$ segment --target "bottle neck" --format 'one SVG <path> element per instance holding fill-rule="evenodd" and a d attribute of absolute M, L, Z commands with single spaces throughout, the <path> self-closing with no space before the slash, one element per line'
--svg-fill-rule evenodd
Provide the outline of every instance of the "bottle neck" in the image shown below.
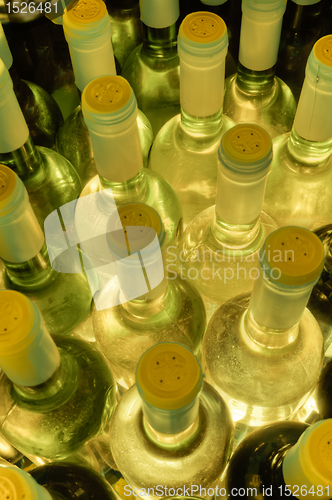
<path fill-rule="evenodd" d="M 151 289 L 145 294 L 137 299 L 129 300 L 127 302 L 123 302 L 123 307 L 129 314 L 149 321 L 152 319 L 156 321 L 157 316 L 164 313 L 166 310 L 169 315 L 171 309 L 178 306 L 174 301 L 174 297 L 167 278 L 164 274 L 163 280 L 155 288 Z M 118 279 L 120 276 L 118 273 Z"/>
<path fill-rule="evenodd" d="M 12 169 L 22 180 L 28 190 L 32 186 L 36 187 L 44 181 L 45 177 L 45 173 L 41 157 L 32 140 L 30 135 L 27 140 L 20 148 L 8 153 L 2 153 L 0 156 L 0 161 Z"/>
<path fill-rule="evenodd" d="M 197 415 L 193 423 L 181 432 L 176 433 L 172 434 L 167 434 L 159 432 L 152 427 L 149 423 L 145 417 L 144 417 L 143 421 L 144 429 L 146 433 L 151 440 L 155 442 L 161 447 L 168 448 L 181 447 L 185 443 L 187 444 L 194 439 L 199 430 L 200 422 L 199 415 Z"/>
<path fill-rule="evenodd" d="M 181 129 L 183 136 L 187 142 L 192 143 L 195 150 L 201 146 L 202 149 L 207 147 L 208 143 L 212 142 L 219 137 L 222 128 L 223 122 L 222 108 L 216 113 L 210 116 L 204 117 L 200 117 L 194 116 L 186 112 L 181 107 Z"/>
<path fill-rule="evenodd" d="M 238 65 L 238 69 L 236 79 L 236 83 L 239 89 L 243 92 L 252 95 L 269 94 L 267 93 L 271 92 L 274 86 L 275 72 L 275 65 L 267 70 L 257 71 L 249 69 L 244 66 L 239 62 Z"/>
<path fill-rule="evenodd" d="M 218 205 L 216 205 L 216 209 L 214 221 L 212 227 L 213 236 L 221 243 L 221 245 L 233 251 L 239 250 L 240 252 L 252 243 L 258 236 L 260 229 L 259 215 L 253 222 L 246 224 L 232 224 L 225 221 L 218 213 Z"/>
<path fill-rule="evenodd" d="M 146 176 L 144 175 L 144 171 L 140 170 L 136 175 L 128 180 L 121 182 L 114 182 L 110 181 L 99 175 L 100 185 L 100 189 L 104 197 L 105 194 L 105 203 L 109 199 L 118 206 L 126 203 L 129 201 L 133 202 L 140 201 L 145 192 L 147 188 Z"/>
<path fill-rule="evenodd" d="M 287 149 L 293 160 L 296 167 L 301 170 L 324 167 L 331 155 L 332 149 L 332 138 L 325 141 L 310 141 L 305 139 L 298 134 L 294 126 L 293 127 L 289 139 L 287 142 Z"/>
<path fill-rule="evenodd" d="M 142 23 L 143 50 L 149 57 L 169 58 L 173 57 L 177 55 L 177 34 L 176 23 L 170 26 L 165 28 L 153 28 L 146 25 Z"/>
<path fill-rule="evenodd" d="M 314 23 L 321 12 L 321 1 L 310 5 L 299 5 L 292 1 L 287 3 L 287 9 L 284 21 L 285 27 L 296 32 L 304 29 L 311 30 L 314 28 L 312 23 Z"/>
<path fill-rule="evenodd" d="M 6 270 L 5 278 L 7 282 L 8 288 L 15 289 L 28 293 L 42 289 L 49 285 L 55 280 L 57 275 L 51 266 L 47 250 L 48 249 L 45 242 L 39 253 L 31 259 L 27 261 L 18 263 L 14 263 L 3 260 Z"/>

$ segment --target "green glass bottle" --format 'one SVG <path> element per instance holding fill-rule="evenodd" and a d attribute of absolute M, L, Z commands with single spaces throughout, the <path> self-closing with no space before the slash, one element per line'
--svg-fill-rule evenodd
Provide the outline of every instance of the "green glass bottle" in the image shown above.
<path fill-rule="evenodd" d="M 211 319 L 204 337 L 202 353 L 202 366 L 208 381 L 218 390 L 228 404 L 239 429 L 247 425 L 256 426 L 288 418 L 304 404 L 317 382 L 323 363 L 323 336 L 318 324 L 306 307 L 311 292 L 323 268 L 324 253 L 322 244 L 317 236 L 306 229 L 294 227 L 283 227 L 269 235 L 260 251 L 260 271 L 253 288 L 251 295 L 243 294 L 231 299 L 220 307 Z"/>
<path fill-rule="evenodd" d="M 282 28 L 276 71 L 277 76 L 281 78 L 291 89 L 296 100 L 298 101 L 305 76 L 305 65 L 314 44 L 323 34 L 323 14 L 322 5 L 324 2 L 320 0 L 290 0 L 287 5 Z"/>
<path fill-rule="evenodd" d="M 136 384 L 124 394 L 115 410 L 110 431 L 111 449 L 116 463 L 128 485 L 125 489 L 126 493 L 132 492 L 135 496 L 155 499 L 169 496 L 168 491 L 178 495 L 185 494 L 184 489 L 193 491 L 195 487 L 201 488 L 200 497 L 211 498 L 223 472 L 230 454 L 233 435 L 233 427 L 229 411 L 225 403 L 211 386 L 203 381 L 203 375 L 198 361 L 188 348 L 180 344 L 169 342 L 164 342 L 149 349 L 140 359 L 136 372 Z M 129 454 L 122 451 L 130 450 Z"/>
<path fill-rule="evenodd" d="M 203 302 L 195 287 L 187 281 L 183 281 L 180 277 L 175 280 L 168 279 L 165 260 L 166 246 L 166 235 L 159 216 L 156 211 L 142 203 L 131 203 L 122 206 L 111 217 L 108 224 L 108 239 L 110 250 L 114 257 L 114 265 L 117 276 L 111 280 L 94 300 L 93 321 L 95 336 L 101 350 L 108 360 L 116 380 L 121 390 L 126 390 L 135 383 L 135 372 L 138 361 L 145 351 L 153 345 L 166 340 L 183 344 L 192 350 L 196 355 L 200 355 L 202 341 L 206 326 L 206 317 Z M 146 276 L 147 280 L 142 276 L 142 272 Z M 122 241 L 125 235 L 126 242 Z"/>
<path fill-rule="evenodd" d="M 25 120 L 13 90 L 13 85 L 5 65 L 0 61 L 0 163 L 7 165 L 17 173 L 24 183 L 28 191 L 31 204 L 38 220 L 43 229 L 46 217 L 54 210 L 78 198 L 81 191 L 81 186 L 79 178 L 73 166 L 63 157 L 58 153 L 50 149 L 34 145 Z"/>
<path fill-rule="evenodd" d="M 94 340 L 91 316 L 91 308 L 92 296 L 89 284 L 86 277 L 82 272 L 78 250 L 68 256 L 71 269 L 63 273 L 55 271 L 51 266 L 44 235 L 28 200 L 27 192 L 22 182 L 14 172 L 5 166 L 0 165 L 0 257 L 2 261 L 1 267 L 3 271 L 0 280 L 0 287 L 17 290 L 26 294 L 38 307 L 43 315 L 46 326 L 51 334 L 74 334 L 83 337 L 88 340 Z M 55 240 L 59 240 L 60 235 L 53 231 Z"/>
<path fill-rule="evenodd" d="M 251 0 L 243 0 L 238 69 L 237 74 L 231 76 L 225 80 L 224 113 L 236 123 L 255 123 L 266 129 L 272 138 L 289 131 L 292 125 L 296 108 L 296 101 L 289 87 L 281 80 L 275 76 L 275 68 L 279 46 L 282 21 L 286 6 L 286 0 L 261 1 Z"/>
<path fill-rule="evenodd" d="M 278 227 L 270 216 L 262 210 L 265 186 L 272 159 L 272 142 L 268 133 L 260 126 L 249 124 L 241 124 L 232 128 L 223 135 L 219 149 L 217 196 L 213 205 L 196 216 L 186 228 L 181 243 L 177 261 L 169 257 L 168 267 L 173 276 L 178 273 L 196 286 L 202 295 L 206 309 L 208 321 L 221 304 L 235 296 L 251 290 L 259 272 L 258 267 L 259 253 L 267 236 Z"/>
<path fill-rule="evenodd" d="M 143 43 L 133 50 L 123 66 L 121 75 L 127 79 L 134 91 L 139 107 L 150 121 L 155 136 L 163 125 L 180 111 L 179 100 L 179 61 L 176 46 L 177 29 L 176 22 L 179 16 L 179 0 L 140 0 L 140 8 L 142 28 Z"/>
<path fill-rule="evenodd" d="M 96 78 L 106 75 L 116 75 L 116 69 L 111 39 L 111 21 L 106 9 L 105 3 L 101 0 L 93 0 L 93 11 L 86 0 L 81 0 L 63 16 L 63 28 L 69 46 L 75 77 L 76 84 L 79 90 L 83 91 L 87 84 Z M 96 171 L 92 147 L 88 130 L 83 119 L 81 106 L 78 106 L 66 120 L 64 126 L 60 128 L 57 137 L 57 151 L 71 162 L 79 174 L 83 187 L 96 175 Z M 145 167 L 147 164 L 147 160 L 153 139 L 153 134 L 151 126 L 147 118 L 142 112 L 138 111 L 137 122 Z"/>
<path fill-rule="evenodd" d="M 282 135 L 274 140 L 274 157 L 266 188 L 263 209 L 268 207 L 271 215 L 280 226 L 288 224 L 298 225 L 313 230 L 330 223 L 332 218 L 332 200 L 330 187 L 332 180 L 332 162 L 331 158 L 332 144 L 332 115 L 330 111 L 332 104 L 332 60 L 331 55 L 332 35 L 327 35 L 316 42 L 309 57 L 306 68 L 306 74 L 291 133 Z"/>
<path fill-rule="evenodd" d="M 106 236 L 108 220 L 117 207 L 130 202 L 138 202 L 145 203 L 155 209 L 162 220 L 167 236 L 167 245 L 177 246 L 182 234 L 182 210 L 175 191 L 163 177 L 148 169 L 142 168 L 143 162 L 137 124 L 137 106 L 135 96 L 128 82 L 120 76 L 105 76 L 93 80 L 84 90 L 82 97 L 82 106 L 84 119 L 89 130 L 98 175 L 86 185 L 76 205 L 75 220 L 76 230 L 83 249 L 97 269 L 100 276 L 109 264 L 108 252 L 103 256 L 104 249 L 108 249 Z M 110 278 L 106 276 L 108 282 Z"/>
<path fill-rule="evenodd" d="M 139 0 L 106 0 L 106 4 L 110 15 L 112 28 L 112 43 L 115 56 L 119 62 L 120 66 L 122 67 L 132 51 L 142 42 L 142 34 L 140 17 Z"/>
<path fill-rule="evenodd" d="M 239 498 L 261 500 L 266 499 L 279 500 L 288 498 L 302 500 L 310 498 L 320 498 L 327 500 L 331 498 L 331 478 L 332 470 L 330 456 L 331 450 L 332 420 L 329 419 L 309 427 L 305 424 L 285 421 L 261 427 L 245 438 L 233 454 L 228 467 L 225 480 L 226 486 L 223 490 L 224 495 L 219 495 L 216 499 L 227 498 L 232 500 Z"/>
<path fill-rule="evenodd" d="M 321 373 L 320 377 L 315 393 L 315 398 L 318 412 L 321 419 L 328 419 L 332 418 L 332 400 L 331 396 L 332 384 L 332 360 L 330 359 L 325 366 Z"/>
<path fill-rule="evenodd" d="M 235 124 L 222 114 L 223 106 L 223 92 L 225 65 L 228 41 L 227 28 L 223 20 L 215 14 L 206 12 L 197 12 L 187 16 L 180 27 L 178 41 L 178 51 L 180 59 L 180 96 L 181 112 L 166 123 L 159 132 L 152 146 L 149 161 L 149 167 L 163 176 L 172 185 L 179 197 L 184 213 L 184 227 L 203 210 L 213 204 L 216 194 L 217 168 L 217 155 L 219 143 L 224 132 Z"/>
<path fill-rule="evenodd" d="M 1 408 L 1 432 L 8 441 L 36 464 L 40 464 L 43 460 L 50 461 L 62 460 L 75 461 L 78 455 L 83 459 L 88 453 L 88 445 L 102 432 L 109 421 L 115 405 L 115 388 L 112 375 L 106 360 L 100 352 L 88 343 L 73 337 L 50 336 L 46 328 L 39 310 L 27 297 L 15 291 L 1 290 L 0 342 L 1 346 L 0 365 L 3 371 L 0 378 Z"/>
<path fill-rule="evenodd" d="M 55 139 L 56 133 L 61 125 L 63 125 L 63 120 L 61 112 L 57 104 L 51 96 L 42 88 L 34 83 L 26 81 L 20 79 L 13 64 L 13 60 L 5 35 L 2 25 L 0 23 L 0 58 L 4 63 L 10 74 L 13 81 L 14 91 L 21 108 L 29 129 L 31 135 L 36 145 L 53 148 L 55 144 Z"/>
<path fill-rule="evenodd" d="M 0 486 L 5 492 L 16 493 L 18 499 L 29 498 L 35 498 L 39 500 L 77 500 L 78 496 L 82 500 L 91 500 L 99 498 L 101 500 L 117 500 L 114 491 L 106 480 L 94 471 L 86 467 L 70 464 L 54 464 L 41 466 L 27 472 L 12 467 L 0 469 Z M 38 496 L 34 497 L 36 491 Z M 12 500 L 13 496 L 7 498 Z"/>

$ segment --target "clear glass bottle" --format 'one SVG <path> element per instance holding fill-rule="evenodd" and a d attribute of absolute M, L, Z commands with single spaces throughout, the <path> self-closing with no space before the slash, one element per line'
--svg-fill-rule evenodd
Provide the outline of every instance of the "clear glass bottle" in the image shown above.
<path fill-rule="evenodd" d="M 111 39 L 111 21 L 106 9 L 105 3 L 101 0 L 93 0 L 94 11 L 89 7 L 89 3 L 85 0 L 81 0 L 63 16 L 63 28 L 69 47 L 77 86 L 81 93 L 87 84 L 96 78 L 106 75 L 116 75 L 116 69 Z M 64 126 L 60 128 L 57 137 L 57 151 L 70 161 L 78 172 L 83 186 L 96 175 L 96 171 L 92 147 L 88 130 L 83 119 L 81 106 L 78 106 L 66 120 Z M 144 163 L 146 165 L 153 138 L 152 128 L 147 118 L 142 112 L 138 111 L 137 119 Z"/>
<path fill-rule="evenodd" d="M 332 145 L 332 113 L 330 112 L 332 104 L 332 59 L 330 53 L 332 45 L 332 35 L 328 35 L 316 42 L 307 62 L 306 74 L 291 134 L 284 134 L 274 140 L 274 157 L 266 188 L 263 208 L 268 207 L 271 215 L 280 226 L 289 224 L 301 226 L 313 230 L 330 223 L 332 218 L 332 200 L 330 186 L 332 182 L 332 163 L 331 159 Z"/>
<path fill-rule="evenodd" d="M 231 76 L 225 80 L 224 113 L 236 123 L 255 123 L 265 128 L 273 138 L 290 130 L 292 125 L 296 108 L 296 101 L 289 87 L 281 80 L 275 76 L 275 68 L 279 46 L 282 21 L 286 6 L 286 0 L 272 0 L 268 1 L 243 0 L 238 69 L 237 74 Z"/>
<path fill-rule="evenodd" d="M 202 352 L 202 367 L 208 380 L 220 393 L 226 401 L 239 428 L 247 425 L 256 426 L 287 418 L 304 404 L 317 382 L 323 362 L 323 337 L 318 323 L 306 307 L 311 292 L 323 268 L 324 253 L 322 244 L 317 236 L 306 229 L 294 227 L 283 227 L 269 235 L 260 251 L 260 269 L 251 294 L 240 295 L 228 301 L 219 308 L 211 319 L 204 337 Z"/>
<path fill-rule="evenodd" d="M 135 382 L 135 372 L 138 361 L 145 351 L 153 345 L 166 340 L 183 344 L 192 350 L 195 355 L 200 355 L 202 341 L 206 326 L 206 317 L 203 302 L 195 287 L 180 278 L 169 281 L 165 267 L 166 236 L 161 220 L 155 210 L 142 203 L 130 203 L 119 208 L 110 219 L 108 226 L 108 239 L 111 251 L 114 256 L 114 261 L 117 277 L 109 281 L 98 297 L 94 297 L 94 309 L 92 314 L 95 336 L 101 350 L 108 360 L 116 380 L 122 390 L 129 389 Z M 147 281 L 141 279 L 143 272 L 147 277 Z M 127 239 L 125 245 L 122 244 L 125 234 Z"/>
<path fill-rule="evenodd" d="M 70 464 L 54 464 L 41 466 L 27 472 L 11 467 L 0 469 L 0 488 L 2 487 L 4 491 L 17 492 L 17 499 L 30 498 L 34 498 L 34 493 L 37 492 L 37 500 L 77 500 L 78 496 L 82 500 L 89 500 L 96 498 L 103 500 L 116 500 L 116 495 L 108 482 L 96 472 L 86 467 Z M 7 500 L 14 500 L 11 496 Z"/>
<path fill-rule="evenodd" d="M 115 57 L 117 58 L 121 67 L 123 66 L 126 60 L 134 49 L 142 43 L 142 34 L 140 17 L 139 0 L 106 0 L 106 4 L 110 15 L 112 28 L 112 43 Z"/>
<path fill-rule="evenodd" d="M 272 159 L 272 142 L 268 133 L 258 125 L 241 124 L 232 128 L 223 135 L 219 149 L 219 161 L 216 203 L 202 212 L 192 220 L 185 230 L 180 246 L 177 262 L 168 251 L 168 268 L 172 277 L 179 272 L 183 278 L 192 282 L 198 289 L 202 295 L 206 309 L 208 321 L 222 303 L 241 293 L 249 292 L 252 288 L 258 272 L 259 252 L 266 238 L 277 226 L 268 214 L 261 212 L 266 181 Z"/>
<path fill-rule="evenodd" d="M 0 57 L 10 73 L 13 82 L 15 94 L 19 103 L 33 139 L 36 145 L 53 148 L 55 144 L 55 135 L 60 126 L 64 124 L 61 112 L 57 104 L 54 100 L 44 89 L 32 82 L 24 81 L 20 79 L 13 64 L 13 59 L 2 26 L 0 22 Z"/>
<path fill-rule="evenodd" d="M 150 121 L 155 136 L 165 123 L 180 112 L 179 99 L 179 61 L 177 53 L 176 42 L 177 33 L 176 22 L 179 16 L 179 0 L 140 0 L 140 7 L 143 43 L 133 50 L 123 66 L 121 74 L 130 84 L 134 91 L 139 107 Z"/>
<path fill-rule="evenodd" d="M 167 492 L 173 488 L 179 495 L 179 489 L 201 486 L 201 498 L 212 498 L 230 454 L 233 434 L 233 428 L 228 408 L 222 399 L 210 385 L 203 382 L 203 375 L 198 361 L 188 348 L 180 344 L 168 342 L 164 342 L 149 349 L 142 357 L 137 367 L 136 376 L 136 384 L 124 394 L 114 412 L 110 432 L 111 449 L 116 463 L 128 485 L 126 492 L 132 492 L 139 497 L 151 499 L 169 496 Z"/>
<path fill-rule="evenodd" d="M 288 498 L 302 500 L 310 498 L 321 498 L 326 500 L 331 498 L 331 479 L 332 469 L 329 457 L 331 447 L 332 425 L 331 419 L 309 427 L 305 424 L 286 421 L 263 427 L 253 432 L 243 440 L 231 458 L 226 474 L 224 495 L 218 495 L 216 499 L 227 498 L 232 500 L 237 498 L 262 500 L 266 499 L 279 500 Z"/>
<path fill-rule="evenodd" d="M 14 289 L 25 293 L 39 308 L 43 316 L 45 324 L 51 334 L 74 334 L 94 341 L 91 313 L 92 296 L 89 284 L 82 271 L 78 249 L 74 247 L 73 251 L 63 255 L 63 261 L 67 258 L 70 269 L 63 272 L 57 272 L 52 268 L 46 246 L 44 235 L 28 200 L 27 192 L 22 182 L 10 168 L 0 165 L 0 257 L 3 261 L 0 282 L 0 288 Z M 64 238 L 59 220 L 58 223 L 61 233 L 54 232 L 53 237 L 59 241 Z"/>
<path fill-rule="evenodd" d="M 155 209 L 162 220 L 167 236 L 167 245 L 177 246 L 182 234 L 182 210 L 175 191 L 163 177 L 152 171 L 142 167 L 143 162 L 136 117 L 137 113 L 136 99 L 128 82 L 120 76 L 105 76 L 93 80 L 84 90 L 82 97 L 82 106 L 84 119 L 89 130 L 98 175 L 89 182 L 83 190 L 76 207 L 75 218 L 76 229 L 81 247 L 98 270 L 99 278 L 105 270 L 107 283 L 111 277 L 106 269 L 109 264 L 108 245 L 106 235 L 109 218 L 116 209 L 125 203 L 134 202 L 145 203 Z"/>
<path fill-rule="evenodd" d="M 62 460 L 72 461 L 77 453 L 84 457 L 89 443 L 101 433 L 110 420 L 115 404 L 115 388 L 112 375 L 106 360 L 101 353 L 90 344 L 74 337 L 49 336 L 38 308 L 25 296 L 15 291 L 1 290 L 0 342 L 1 346 L 0 365 L 3 371 L 0 377 L 1 409 L 1 432 L 8 441 L 37 465 L 43 459 L 55 461 Z"/>
<path fill-rule="evenodd" d="M 28 191 L 31 204 L 38 220 L 43 229 L 45 219 L 50 213 L 63 205 L 76 199 L 80 195 L 81 189 L 80 180 L 73 166 L 63 157 L 58 153 L 50 149 L 34 145 L 22 112 L 13 90 L 13 85 L 4 63 L 0 59 L 0 98 L 1 102 L 0 113 L 0 163 L 8 166 L 16 172 L 24 183 Z"/>
<path fill-rule="evenodd" d="M 322 6 L 323 2 L 320 0 L 290 0 L 287 5 L 282 27 L 278 57 L 276 68 L 276 74 L 289 85 L 297 102 L 298 101 L 305 76 L 305 65 L 314 44 L 323 34 L 323 15 Z"/>
<path fill-rule="evenodd" d="M 151 150 L 149 161 L 149 167 L 163 176 L 172 185 L 179 197 L 184 213 L 184 227 L 203 210 L 214 203 L 216 192 L 217 170 L 217 151 L 223 133 L 235 124 L 222 115 L 225 60 L 228 45 L 227 28 L 223 20 L 214 13 L 197 12 L 187 16 L 180 27 L 178 41 L 181 74 L 180 83 L 180 94 L 181 114 L 178 114 L 165 124 L 156 137 Z"/>

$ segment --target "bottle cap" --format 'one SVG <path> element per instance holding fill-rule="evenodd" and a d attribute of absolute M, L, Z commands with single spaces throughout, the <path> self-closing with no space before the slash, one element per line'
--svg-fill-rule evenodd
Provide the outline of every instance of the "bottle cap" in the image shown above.
<path fill-rule="evenodd" d="M 264 12 L 268 12 L 275 11 L 283 7 L 286 8 L 286 1 L 288 0 L 243 0 L 243 4 L 249 7 L 254 10 Z"/>
<path fill-rule="evenodd" d="M 266 130 L 258 125 L 250 124 L 239 124 L 229 130 L 223 135 L 219 150 L 219 159 L 227 169 L 237 172 L 259 172 L 265 170 L 270 164 L 272 160 L 272 141 L 270 136 Z"/>
<path fill-rule="evenodd" d="M 46 489 L 36 483 L 36 481 L 24 471 L 13 467 L 0 467 L 0 500 L 51 500 L 51 496 Z"/>
<path fill-rule="evenodd" d="M 156 29 L 160 29 L 168 27 L 174 24 L 177 20 L 179 16 L 179 0 L 140 0 L 139 4 L 140 6 L 140 19 L 145 25 Z"/>
<path fill-rule="evenodd" d="M 328 35 L 319 39 L 315 44 L 313 48 L 313 52 L 319 63 L 326 65 L 324 66 L 332 67 L 332 35 Z"/>
<path fill-rule="evenodd" d="M 17 183 L 16 181 L 17 177 L 13 171 L 9 168 L 4 165 L 0 164 L 0 206 L 4 202 L 9 200 L 12 196 L 15 189 Z"/>
<path fill-rule="evenodd" d="M 146 255 L 152 253 L 156 248 L 159 249 L 165 238 L 165 232 L 160 218 L 158 214 L 154 209 L 143 203 L 129 203 L 120 207 L 110 218 L 107 227 L 107 237 L 109 245 L 112 251 L 121 258 L 132 254 L 141 250 Z"/>
<path fill-rule="evenodd" d="M 309 284 L 317 280 L 322 272 L 324 264 L 324 248 L 322 243 L 318 237 L 312 232 L 304 228 L 296 227 L 282 227 L 269 235 L 266 240 L 260 252 L 260 260 L 264 271 L 271 281 L 285 285 L 294 286 L 299 286 Z"/>
<path fill-rule="evenodd" d="M 8 69 L 12 66 L 13 60 L 11 52 L 8 45 L 4 30 L 1 23 L 0 24 L 0 57 L 4 63 L 7 69 Z"/>
<path fill-rule="evenodd" d="M 177 343 L 165 342 L 154 346 L 144 353 L 137 366 L 136 375 L 136 383 L 140 394 L 144 401 L 150 405 L 157 408 L 171 410 L 176 410 L 184 407 L 192 402 L 196 397 L 201 389 L 203 381 L 203 375 L 198 361 L 192 352 L 186 347 Z"/>
<path fill-rule="evenodd" d="M 100 119 L 108 124 L 117 124 L 127 119 L 136 109 L 136 100 L 133 92 L 128 82 L 123 77 L 117 76 L 103 76 L 94 80 L 87 85 L 84 90 L 82 96 L 82 108 L 84 116 L 88 116 L 88 118 L 97 120 Z M 105 116 L 105 120 L 101 119 Z"/>
<path fill-rule="evenodd" d="M 78 0 L 73 7 L 68 10 L 66 9 L 63 19 L 65 27 L 68 22 L 75 25 L 78 30 L 81 25 L 81 29 L 85 31 L 85 25 L 89 25 L 96 22 L 101 20 L 107 12 L 106 4 L 101 0 Z M 109 21 L 109 16 L 107 16 L 107 21 Z"/>
<path fill-rule="evenodd" d="M 179 48 L 192 55 L 210 57 L 219 53 L 228 47 L 228 43 L 227 28 L 225 22 L 217 15 L 213 13 L 202 11 L 204 12 L 195 12 L 188 15 L 186 17 L 181 24 L 179 31 L 178 42 Z"/>

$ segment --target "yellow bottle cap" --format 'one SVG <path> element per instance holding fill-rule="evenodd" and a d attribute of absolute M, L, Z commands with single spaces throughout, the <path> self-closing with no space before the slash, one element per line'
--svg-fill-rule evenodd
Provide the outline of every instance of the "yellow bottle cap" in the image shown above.
<path fill-rule="evenodd" d="M 16 175 L 11 169 L 4 165 L 0 164 L 0 202 L 2 202 L 8 199 L 13 192 L 15 188 L 16 184 Z"/>
<path fill-rule="evenodd" d="M 315 56 L 318 60 L 321 63 L 327 66 L 332 67 L 332 35 L 328 35 L 319 39 L 315 44 L 313 48 L 313 51 Z"/>
<path fill-rule="evenodd" d="M 36 489 L 33 490 L 26 479 L 22 475 L 22 471 L 18 470 L 14 468 L 10 468 L 0 467 L 0 500 L 38 500 L 38 495 Z"/>
<path fill-rule="evenodd" d="M 18 349 L 20 350 L 30 343 L 33 339 L 30 334 L 34 323 L 35 315 L 32 303 L 26 296 L 16 291 L 8 290 L 0 290 L 0 356 L 3 357 L 14 352 Z"/>
<path fill-rule="evenodd" d="M 318 477 L 321 478 L 323 484 L 326 483 L 332 485 L 332 419 L 328 419 L 321 422 L 312 428 L 304 442 L 303 453 L 305 456 L 307 464 Z M 310 469 L 306 473 L 310 478 Z"/>
<path fill-rule="evenodd" d="M 100 114 L 112 113 L 117 111 L 124 107 L 129 101 L 132 93 L 130 85 L 125 79 L 119 76 L 104 76 L 94 80 L 86 86 L 83 92 L 82 97 L 83 106 L 90 112 Z"/>
<path fill-rule="evenodd" d="M 190 40 L 199 43 L 211 43 L 223 37 L 227 32 L 227 28 L 225 22 L 217 14 L 201 11 L 203 12 L 195 12 L 186 16 L 180 27 L 179 35 L 183 34 Z"/>
<path fill-rule="evenodd" d="M 247 164 L 256 162 L 262 160 L 271 153 L 272 143 L 271 137 L 265 129 L 257 125 L 251 124 L 239 124 L 227 131 L 223 136 L 221 146 L 223 152 L 227 159 L 235 163 L 240 163 Z"/>
<path fill-rule="evenodd" d="M 115 252 L 120 251 L 129 254 L 142 250 L 152 243 L 156 236 L 160 237 L 163 231 L 163 226 L 160 218 L 158 214 L 154 209 L 143 203 L 129 203 L 120 207 L 114 215 L 110 217 L 107 228 L 108 232 L 107 237 L 110 246 Z M 130 228 L 129 233 L 126 228 Z"/>
<path fill-rule="evenodd" d="M 157 408 L 163 409 L 174 410 L 182 408 L 191 403 L 200 391 L 203 381 L 203 375 L 198 361 L 194 355 L 189 349 L 182 345 L 177 343 L 165 342 L 154 346 L 147 351 L 141 358 L 137 366 L 136 375 L 136 381 L 139 391 L 145 402 Z"/>
<path fill-rule="evenodd" d="M 65 15 L 71 22 L 75 24 L 84 25 L 98 21 L 107 13 L 107 9 L 105 3 L 101 0 L 78 0 L 77 2 L 69 4 L 69 5 L 65 10 Z"/>
<path fill-rule="evenodd" d="M 271 276 L 272 280 L 278 283 L 287 285 L 296 286 L 310 283 L 318 279 L 323 269 L 324 263 L 324 248 L 319 238 L 312 232 L 306 229 L 298 227 L 282 227 L 272 233 L 268 236 L 262 249 L 264 257 L 263 261 L 267 264 L 269 268 L 275 270 Z"/>

